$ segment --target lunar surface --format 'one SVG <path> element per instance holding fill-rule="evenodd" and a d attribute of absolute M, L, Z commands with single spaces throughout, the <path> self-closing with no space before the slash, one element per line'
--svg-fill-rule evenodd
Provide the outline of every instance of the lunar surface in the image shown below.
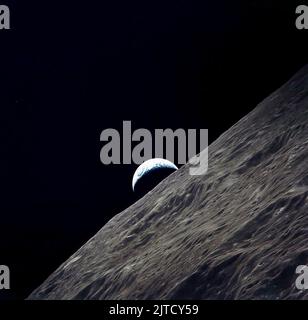
<path fill-rule="evenodd" d="M 308 65 L 298 73 L 288 82 L 262 102 L 251 112 L 209 146 L 209 168 L 207 174 L 200 176 L 189 176 L 189 163 L 173 173 L 137 202 L 113 218 L 91 239 L 63 264 L 38 288 L 30 295 L 29 299 L 308 299 L 308 291 L 296 289 L 296 266 L 308 264 Z"/>

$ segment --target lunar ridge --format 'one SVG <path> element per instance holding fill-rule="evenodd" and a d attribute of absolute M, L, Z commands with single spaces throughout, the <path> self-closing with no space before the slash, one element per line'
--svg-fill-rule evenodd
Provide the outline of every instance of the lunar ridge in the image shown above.
<path fill-rule="evenodd" d="M 137 202 L 113 218 L 92 238 L 64 263 L 39 287 L 30 295 L 29 299 L 308 299 L 308 291 L 297 289 L 295 285 L 297 265 L 308 265 L 308 65 L 262 102 L 251 112 L 228 130 L 209 146 L 208 173 L 200 176 L 190 176 L 189 163 L 173 173 Z"/>

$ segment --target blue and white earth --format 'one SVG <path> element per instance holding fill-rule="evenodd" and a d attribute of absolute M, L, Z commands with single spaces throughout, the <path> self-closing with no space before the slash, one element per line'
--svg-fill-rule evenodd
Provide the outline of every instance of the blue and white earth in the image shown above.
<path fill-rule="evenodd" d="M 173 172 L 177 170 L 177 166 L 170 161 L 165 159 L 159 158 L 153 158 L 155 159 L 150 159 L 141 164 L 136 170 L 133 177 L 132 183 L 132 187 L 135 192 L 141 195 L 146 193 L 152 189 L 161 181 Z"/>

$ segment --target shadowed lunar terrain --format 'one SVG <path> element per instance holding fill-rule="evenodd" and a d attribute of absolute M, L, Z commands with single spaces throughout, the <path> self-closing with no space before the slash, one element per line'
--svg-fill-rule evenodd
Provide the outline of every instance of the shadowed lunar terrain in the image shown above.
<path fill-rule="evenodd" d="M 190 177 L 188 164 L 172 174 L 149 193 L 133 205 L 113 218 L 91 239 L 53 273 L 43 284 L 30 295 L 29 299 L 301 299 L 308 298 L 308 292 L 297 290 L 295 284 L 297 266 L 308 263 L 308 65 L 287 83 L 262 102 L 251 112 L 209 146 L 209 169 L 207 175 Z"/>

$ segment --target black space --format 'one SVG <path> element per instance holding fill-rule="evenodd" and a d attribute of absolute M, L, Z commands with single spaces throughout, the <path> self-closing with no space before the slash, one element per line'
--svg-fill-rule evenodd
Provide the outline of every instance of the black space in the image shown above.
<path fill-rule="evenodd" d="M 0 95 L 1 110 L 0 125 L 1 148 L 0 177 L 1 192 L 0 197 L 0 264 L 8 265 L 11 270 L 11 291 L 0 291 L 1 297 L 11 299 L 24 298 L 64 261 L 91 237 L 113 216 L 133 203 L 135 199 L 131 189 L 131 181 L 136 165 L 104 166 L 100 161 L 100 150 L 103 145 L 99 140 L 101 131 L 107 128 L 121 129 L 123 120 L 131 120 L 134 128 L 207 128 L 211 142 L 242 117 L 308 62 L 308 32 L 295 29 L 295 11 L 298 1 L 248 1 L 166 1 L 60 1 L 3 1 L 11 10 L 12 31 L 0 31 L 1 52 Z"/>

